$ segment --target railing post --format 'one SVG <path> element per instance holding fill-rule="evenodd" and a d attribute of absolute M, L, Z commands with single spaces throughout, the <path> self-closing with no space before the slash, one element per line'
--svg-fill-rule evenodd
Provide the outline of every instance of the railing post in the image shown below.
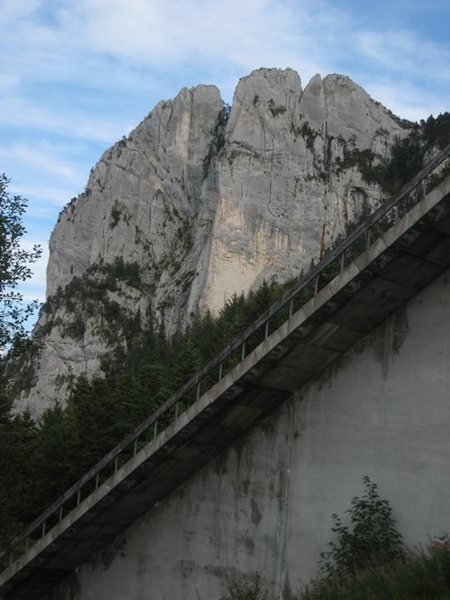
<path fill-rule="evenodd" d="M 155 439 L 157 435 L 158 425 L 158 421 L 156 420 L 154 424 L 153 438 Z"/>
<path fill-rule="evenodd" d="M 179 402 L 176 402 L 175 407 L 175 420 L 177 420 L 178 416 L 179 406 Z"/>
<path fill-rule="evenodd" d="M 399 220 L 399 213 L 398 206 L 397 204 L 394 208 L 393 215 L 393 223 L 396 224 Z"/>
<path fill-rule="evenodd" d="M 269 335 L 269 327 L 270 319 L 268 319 L 265 324 L 265 339 L 267 339 Z"/>
<path fill-rule="evenodd" d="M 97 490 L 99 486 L 99 473 L 96 473 L 95 482 L 95 489 Z"/>
<path fill-rule="evenodd" d="M 81 490 L 78 490 L 77 495 L 77 507 L 80 503 L 81 499 Z"/>
<path fill-rule="evenodd" d="M 243 361 L 245 357 L 246 344 L 245 341 L 242 343 L 241 352 L 241 361 Z"/>
<path fill-rule="evenodd" d="M 315 277 L 314 284 L 314 296 L 316 296 L 319 290 L 319 281 L 320 275 L 318 275 Z"/>
<path fill-rule="evenodd" d="M 345 251 L 342 251 L 341 255 L 340 256 L 340 273 L 342 273 L 345 267 Z"/>
<path fill-rule="evenodd" d="M 196 390 L 196 400 L 198 401 L 200 397 L 201 389 L 201 382 L 198 382 Z"/>
<path fill-rule="evenodd" d="M 370 246 L 371 238 L 371 231 L 369 228 L 366 232 L 366 248 L 367 250 Z"/>
<path fill-rule="evenodd" d="M 45 519 L 42 524 L 41 538 L 42 537 L 46 536 L 45 535 L 46 530 L 45 523 L 46 525 Z"/>
<path fill-rule="evenodd" d="M 116 456 L 114 462 L 114 473 L 116 473 L 118 469 L 118 456 Z"/>
<path fill-rule="evenodd" d="M 289 303 L 289 318 L 291 318 L 293 314 L 294 306 L 294 302 L 292 298 Z"/>
<path fill-rule="evenodd" d="M 219 369 L 219 373 L 218 380 L 219 382 L 222 378 L 223 374 L 223 362 L 220 362 Z"/>
<path fill-rule="evenodd" d="M 58 518 L 59 522 L 61 522 L 63 517 L 63 505 L 61 505 L 59 509 L 59 514 Z"/>

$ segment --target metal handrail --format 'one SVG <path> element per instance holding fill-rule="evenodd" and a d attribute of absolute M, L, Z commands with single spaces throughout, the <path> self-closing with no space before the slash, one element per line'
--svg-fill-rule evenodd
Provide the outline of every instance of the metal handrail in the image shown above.
<path fill-rule="evenodd" d="M 264 338 L 268 337 L 271 320 L 278 315 L 283 308 L 290 307 L 284 322 L 294 314 L 294 300 L 312 284 L 314 296 L 321 288 L 327 268 L 336 263 L 341 273 L 345 265 L 346 254 L 363 238 L 365 249 L 378 237 L 380 232 L 374 230 L 390 212 L 395 211 L 388 223 L 388 227 L 402 216 L 402 203 L 450 154 L 450 144 L 442 150 L 413 178 L 404 186 L 398 195 L 381 206 L 339 244 L 322 260 L 288 290 L 241 334 L 148 417 L 141 423 L 27 527 L 22 534 L 13 541 L 8 550 L 0 554 L 0 558 L 9 555 L 11 564 L 15 549 L 27 550 L 30 536 L 39 529 L 39 538 L 31 538 L 35 542 L 42 538 L 49 530 L 46 526 L 52 517 L 57 524 L 64 518 L 64 505 L 71 499 L 78 506 L 82 499 L 82 490 L 88 482 L 94 482 L 94 490 L 87 494 L 83 499 L 94 493 L 101 483 L 110 477 L 111 472 L 100 482 L 100 474 L 107 467 L 112 466 L 115 473 L 118 468 L 118 459 L 125 450 L 130 449 L 133 457 L 137 454 L 139 439 L 154 426 L 151 434 L 154 439 L 158 433 L 158 421 L 164 416 L 170 416 L 170 411 L 175 407 L 174 415 L 169 424 L 173 423 L 179 415 L 178 410 L 179 403 L 186 399 L 189 406 L 201 396 L 201 382 L 217 370 L 219 375 L 214 378 L 220 381 L 225 375 L 224 367 L 227 360 L 239 349 L 239 361 L 231 366 L 230 370 L 240 363 L 249 354 L 247 343 L 254 334 L 264 329 Z M 420 199 L 416 198 L 406 206 L 403 214 Z M 194 401 L 186 398 L 187 394 L 195 389 Z M 308 300 L 303 300 L 297 310 Z M 212 388 L 213 384 L 203 392 Z"/>

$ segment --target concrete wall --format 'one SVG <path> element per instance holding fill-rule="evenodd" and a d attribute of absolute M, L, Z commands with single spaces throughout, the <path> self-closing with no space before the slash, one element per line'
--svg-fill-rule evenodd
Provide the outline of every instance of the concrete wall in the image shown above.
<path fill-rule="evenodd" d="M 214 600 L 226 595 L 226 579 L 236 573 L 261 572 L 275 597 L 287 599 L 316 574 L 319 555 L 331 538 L 332 512 L 345 513 L 353 496 L 363 492 L 361 478 L 367 473 L 379 486 L 381 495 L 390 500 L 401 531 L 409 545 L 426 543 L 430 537 L 450 530 L 450 271 L 438 280 L 345 355 L 325 375 L 284 404 L 255 428 L 132 526 L 116 542 L 83 566 L 52 595 L 50 600 Z"/>

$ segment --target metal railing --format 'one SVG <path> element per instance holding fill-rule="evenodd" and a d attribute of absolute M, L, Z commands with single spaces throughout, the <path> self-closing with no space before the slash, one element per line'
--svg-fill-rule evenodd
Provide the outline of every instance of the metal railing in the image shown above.
<path fill-rule="evenodd" d="M 402 190 L 396 197 L 382 205 L 304 276 L 287 291 L 249 327 L 128 435 L 35 520 L 25 530 L 0 557 L 9 559 L 10 564 L 46 534 L 85 499 L 93 493 L 123 465 L 136 455 L 142 447 L 154 439 L 184 411 L 227 374 L 274 331 L 284 323 L 325 285 L 330 281 L 424 197 L 425 181 L 450 155 L 450 144 L 427 164 Z"/>

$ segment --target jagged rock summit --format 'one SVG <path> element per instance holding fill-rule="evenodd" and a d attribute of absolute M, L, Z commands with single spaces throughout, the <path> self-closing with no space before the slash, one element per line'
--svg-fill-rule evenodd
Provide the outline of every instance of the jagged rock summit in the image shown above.
<path fill-rule="evenodd" d="M 379 160 L 388 155 L 394 139 L 408 133 L 391 114 L 351 80 L 341 75 L 315 76 L 303 91 L 299 75 L 291 69 L 259 69 L 239 81 L 231 107 L 225 106 L 216 87 L 204 85 L 182 90 L 174 100 L 160 102 L 135 130 L 104 153 L 90 175 L 85 191 L 65 207 L 51 236 L 47 280 L 47 298 L 34 334 L 41 348 L 19 368 L 29 376 L 17 388 L 16 410 L 30 409 L 35 417 L 56 401 L 64 402 L 70 384 L 79 374 L 99 372 L 102 359 L 118 345 L 126 345 L 128 336 L 153 321 L 170 333 L 187 322 L 196 310 L 218 311 L 233 293 L 247 292 L 273 276 L 283 281 L 308 268 L 350 225 L 377 206 L 384 197 L 379 186 L 364 175 L 364 159 Z"/>

